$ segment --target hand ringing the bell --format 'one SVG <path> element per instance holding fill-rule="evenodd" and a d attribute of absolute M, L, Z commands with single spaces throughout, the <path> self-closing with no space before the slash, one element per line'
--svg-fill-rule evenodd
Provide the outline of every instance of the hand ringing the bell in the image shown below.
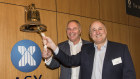
<path fill-rule="evenodd" d="M 54 51 L 55 51 L 57 47 L 53 41 L 52 42 L 51 38 L 47 37 L 43 37 L 43 44 L 46 45 L 48 45 L 46 46 L 50 48 Z"/>

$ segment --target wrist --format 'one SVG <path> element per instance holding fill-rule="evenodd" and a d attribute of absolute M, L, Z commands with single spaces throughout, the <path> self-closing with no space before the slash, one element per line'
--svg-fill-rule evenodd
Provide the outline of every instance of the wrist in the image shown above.
<path fill-rule="evenodd" d="M 48 61 L 52 56 L 45 58 L 46 61 Z"/>
<path fill-rule="evenodd" d="M 50 57 L 47 61 L 45 58 L 45 61 L 46 65 L 50 65 L 51 61 L 52 61 L 52 57 Z"/>
<path fill-rule="evenodd" d="M 56 50 L 57 46 L 55 44 L 52 49 L 54 52 Z"/>

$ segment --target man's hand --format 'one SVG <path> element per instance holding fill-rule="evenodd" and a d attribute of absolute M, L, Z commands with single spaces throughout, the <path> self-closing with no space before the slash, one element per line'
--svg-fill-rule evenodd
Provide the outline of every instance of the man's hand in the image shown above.
<path fill-rule="evenodd" d="M 47 60 L 52 56 L 52 51 L 49 49 L 46 50 L 45 48 L 42 53 L 42 58 L 43 58 Z"/>
<path fill-rule="evenodd" d="M 43 44 L 46 45 L 48 45 L 46 46 L 50 48 L 54 51 L 55 51 L 57 47 L 53 41 L 52 42 L 51 38 L 47 37 L 43 37 Z"/>

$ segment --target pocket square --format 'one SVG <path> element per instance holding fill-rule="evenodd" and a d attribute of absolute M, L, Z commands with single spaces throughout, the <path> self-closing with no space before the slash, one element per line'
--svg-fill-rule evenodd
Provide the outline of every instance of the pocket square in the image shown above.
<path fill-rule="evenodd" d="M 122 61 L 121 57 L 119 57 L 112 60 L 113 65 L 116 65 L 122 63 Z"/>

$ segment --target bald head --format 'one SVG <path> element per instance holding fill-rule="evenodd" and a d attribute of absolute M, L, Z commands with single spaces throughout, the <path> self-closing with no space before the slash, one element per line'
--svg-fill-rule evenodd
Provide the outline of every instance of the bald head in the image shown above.
<path fill-rule="evenodd" d="M 96 44 L 102 44 L 106 41 L 107 37 L 106 39 L 107 33 L 107 31 L 105 26 L 104 23 L 103 23 L 99 21 L 95 21 L 91 24 L 90 29 L 90 36 L 95 43 Z"/>
<path fill-rule="evenodd" d="M 104 23 L 98 20 L 93 22 L 92 23 L 90 26 L 89 31 L 91 31 L 91 28 L 92 26 L 97 24 L 98 25 L 102 25 L 106 30 L 106 27 Z"/>

